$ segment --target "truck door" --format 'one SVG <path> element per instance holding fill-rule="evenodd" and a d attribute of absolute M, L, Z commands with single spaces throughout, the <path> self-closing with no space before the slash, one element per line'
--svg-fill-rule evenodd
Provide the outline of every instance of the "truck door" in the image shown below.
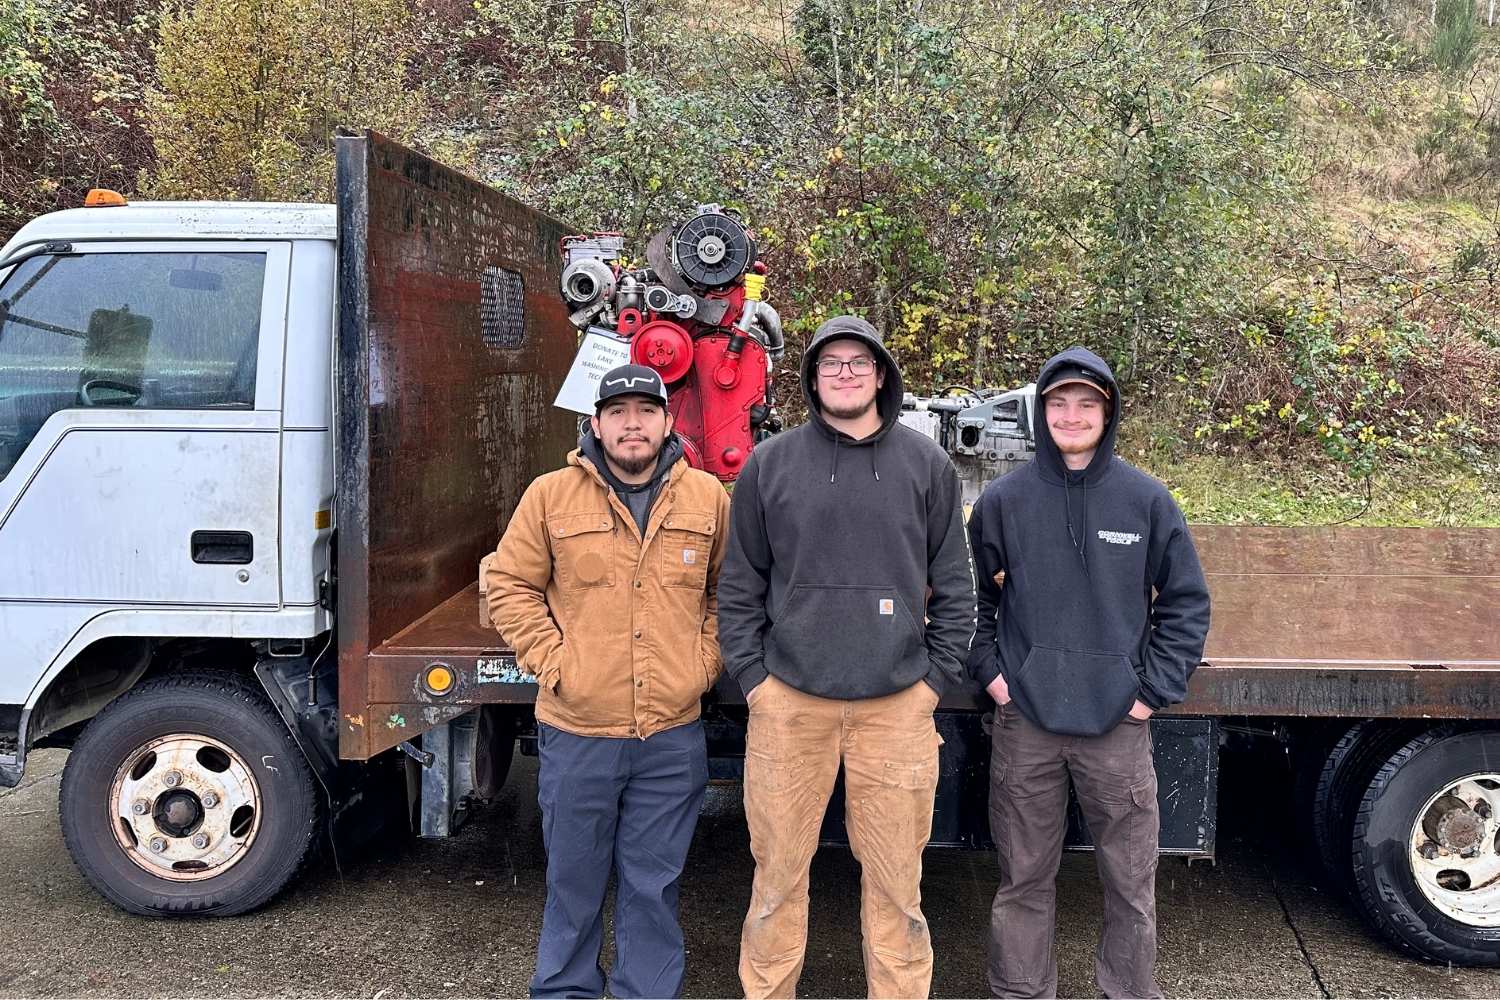
<path fill-rule="evenodd" d="M 280 400 L 289 252 L 287 244 L 243 242 L 74 244 L 21 262 L 0 280 L 0 619 L 26 650 L 30 619 L 56 635 L 59 605 L 76 606 L 84 618 L 120 606 L 277 607 Z M 20 701 L 0 676 L 0 701 Z"/>

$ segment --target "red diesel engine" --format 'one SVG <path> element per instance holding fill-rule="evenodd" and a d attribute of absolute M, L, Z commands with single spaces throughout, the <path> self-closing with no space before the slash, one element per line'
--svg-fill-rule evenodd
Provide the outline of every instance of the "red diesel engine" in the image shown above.
<path fill-rule="evenodd" d="M 669 388 L 669 408 L 691 464 L 729 482 L 737 477 L 755 443 L 780 428 L 772 397 L 771 371 L 784 346 L 779 315 L 762 298 L 766 267 L 756 259 L 756 244 L 735 214 L 717 205 L 704 205 L 690 218 L 657 234 L 647 246 L 645 268 L 626 267 L 623 236 L 611 233 L 567 237 L 563 242 L 562 294 L 572 310 L 571 321 L 582 330 L 608 334 L 627 342 L 631 360 L 659 371 Z"/>

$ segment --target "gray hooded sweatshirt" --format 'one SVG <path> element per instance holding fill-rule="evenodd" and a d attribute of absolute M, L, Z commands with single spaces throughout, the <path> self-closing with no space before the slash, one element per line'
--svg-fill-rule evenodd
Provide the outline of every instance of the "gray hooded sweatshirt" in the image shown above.
<path fill-rule="evenodd" d="M 933 440 L 897 422 L 903 390 L 899 369 L 872 326 L 856 317 L 839 317 L 822 324 L 804 353 L 800 377 L 810 416 L 807 423 L 757 445 L 734 487 L 729 541 L 719 583 L 719 637 L 726 670 L 747 694 L 769 674 L 803 692 L 825 698 L 862 699 L 889 695 L 922 680 L 940 694 L 963 678 L 963 663 L 975 626 L 976 602 L 956 472 L 948 456 Z M 825 342 L 848 337 L 866 342 L 886 375 L 876 400 L 882 422 L 875 434 L 856 440 L 830 426 L 822 417 L 815 392 L 817 356 Z"/>

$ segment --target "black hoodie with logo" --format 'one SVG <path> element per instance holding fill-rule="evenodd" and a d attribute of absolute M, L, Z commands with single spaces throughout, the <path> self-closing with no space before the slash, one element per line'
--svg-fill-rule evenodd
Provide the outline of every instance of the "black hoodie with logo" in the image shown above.
<path fill-rule="evenodd" d="M 1003 674 L 1018 711 L 1041 728 L 1060 734 L 1090 736 L 1107 732 L 1122 720 L 1136 699 L 1157 710 L 1184 700 L 1189 676 L 1200 661 L 1209 625 L 1210 596 L 1185 519 L 1165 486 L 1113 454 L 1121 409 L 1119 387 L 1109 367 L 1092 352 L 1076 346 L 1048 360 L 1037 383 L 1041 388 L 1062 365 L 1080 365 L 1110 385 L 1114 402 L 1098 450 L 1085 470 L 1069 471 L 1050 433 L 1040 396 L 1034 413 L 1036 459 L 988 485 L 970 515 L 969 532 L 978 586 L 979 626 L 968 657 L 969 672 L 984 686 Z"/>
<path fill-rule="evenodd" d="M 892 694 L 922 680 L 940 694 L 963 678 L 963 662 L 974 627 L 975 603 L 972 572 L 963 527 L 958 480 L 950 459 L 935 442 L 898 422 L 903 390 L 899 370 L 873 327 L 854 317 L 840 317 L 822 325 L 804 352 L 801 380 L 810 420 L 757 445 L 732 491 L 730 535 L 719 583 L 719 639 L 726 670 L 747 694 L 769 674 L 801 691 L 825 698 L 862 699 Z M 866 342 L 886 373 L 876 401 L 883 422 L 874 434 L 857 440 L 832 428 L 820 415 L 814 366 L 823 344 L 846 337 Z"/>

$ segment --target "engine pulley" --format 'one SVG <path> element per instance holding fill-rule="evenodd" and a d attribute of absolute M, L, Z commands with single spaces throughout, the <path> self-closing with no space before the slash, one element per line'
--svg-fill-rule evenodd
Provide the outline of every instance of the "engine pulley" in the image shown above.
<path fill-rule="evenodd" d="M 694 354 L 692 338 L 684 328 L 670 321 L 656 320 L 641 327 L 632 338 L 631 349 L 632 362 L 656 369 L 665 382 L 671 383 L 682 379 L 692 367 Z"/>

